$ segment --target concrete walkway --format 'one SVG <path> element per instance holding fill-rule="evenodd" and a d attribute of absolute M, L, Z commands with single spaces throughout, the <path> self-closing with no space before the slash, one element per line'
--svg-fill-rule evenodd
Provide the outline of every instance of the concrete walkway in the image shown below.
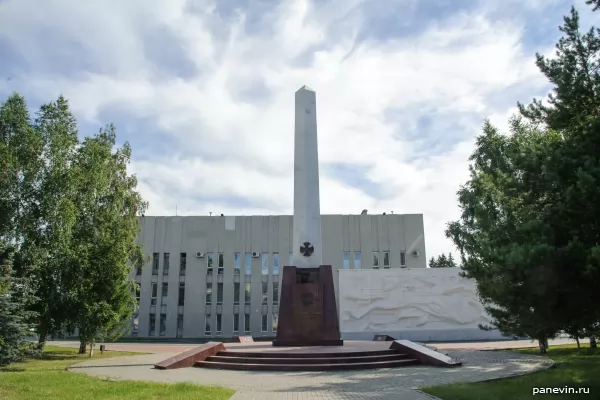
<path fill-rule="evenodd" d="M 554 362 L 544 357 L 504 352 L 493 352 L 473 350 L 453 350 L 445 348 L 440 349 L 452 357 L 463 362 L 463 366 L 456 368 L 438 368 L 419 366 L 388 369 L 356 371 L 312 372 L 253 372 L 187 368 L 175 370 L 155 370 L 152 364 L 172 355 L 172 351 L 136 356 L 128 356 L 105 359 L 91 360 L 72 366 L 71 371 L 98 377 L 117 380 L 124 379 L 171 383 L 182 382 L 228 387 L 238 391 L 231 400 L 251 400 L 292 399 L 296 400 L 345 399 L 428 400 L 433 397 L 415 390 L 422 387 L 464 382 L 472 382 L 519 375 L 550 367 Z"/>

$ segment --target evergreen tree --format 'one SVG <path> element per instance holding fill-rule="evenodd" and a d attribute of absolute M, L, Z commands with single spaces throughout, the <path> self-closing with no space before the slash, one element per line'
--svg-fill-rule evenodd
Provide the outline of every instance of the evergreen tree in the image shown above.
<path fill-rule="evenodd" d="M 528 336 L 538 339 L 547 349 L 547 339 L 555 336 L 560 329 L 560 322 L 556 319 L 553 310 L 560 304 L 556 293 L 559 284 L 556 261 L 558 255 L 546 240 L 555 233 L 542 223 L 554 199 L 545 196 L 544 163 L 550 147 L 561 137 L 537 129 L 516 118 L 511 121 L 511 136 L 501 135 L 489 122 L 485 123 L 482 135 L 478 137 L 475 151 L 471 158 L 471 179 L 459 190 L 459 203 L 462 211 L 460 220 L 449 224 L 446 234 L 459 249 L 464 276 L 475 279 L 480 297 L 487 311 L 492 316 L 492 326 L 483 329 L 498 328 L 503 334 L 517 337 Z"/>
<path fill-rule="evenodd" d="M 594 26 L 586 33 L 580 32 L 579 15 L 573 6 L 569 16 L 564 16 L 564 24 L 558 29 L 565 34 L 557 42 L 555 58 L 547 58 L 540 54 L 536 54 L 536 64 L 540 70 L 554 86 L 552 93 L 548 96 L 546 105 L 538 99 L 534 99 L 531 105 L 518 104 L 521 114 L 533 122 L 543 124 L 546 128 L 558 130 L 567 128 L 571 129 L 582 124 L 587 124 L 592 120 L 600 116 L 600 30 Z"/>
<path fill-rule="evenodd" d="M 35 300 L 27 280 L 15 278 L 12 268 L 12 262 L 15 248 L 0 240 L 0 367 L 17 361 L 21 361 L 26 357 L 35 356 L 39 354 L 37 346 L 26 338 L 32 336 L 35 324 L 30 323 L 35 320 L 36 315 L 26 310 L 30 304 Z"/>
<path fill-rule="evenodd" d="M 593 5 L 593 11 L 596 11 L 600 9 L 600 0 L 586 0 L 586 4 L 591 5 Z"/>
<path fill-rule="evenodd" d="M 457 267 L 457 265 L 454 260 L 452 253 L 449 253 L 447 257 L 445 254 L 442 254 L 436 258 L 432 257 L 429 261 L 429 268 L 452 268 Z"/>
<path fill-rule="evenodd" d="M 563 264 L 560 270 L 560 294 L 564 299 L 563 308 L 556 313 L 561 313 L 565 330 L 577 339 L 583 335 L 593 337 L 599 335 L 600 313 L 597 305 L 600 300 L 597 288 L 600 284 L 600 176 L 600 30 L 594 26 L 586 33 L 581 33 L 578 13 L 573 7 L 569 16 L 564 17 L 564 25 L 559 29 L 565 34 L 558 42 L 555 57 L 549 60 L 537 54 L 537 65 L 555 87 L 545 106 L 538 99 L 527 107 L 518 105 L 524 117 L 549 129 L 559 131 L 563 139 L 555 143 L 548 156 L 545 172 L 553 182 L 549 187 L 548 195 L 556 199 L 553 212 L 548 214 L 547 223 L 557 228 L 553 244 L 563 254 Z M 598 1 L 588 1 L 597 10 L 599 5 Z"/>
<path fill-rule="evenodd" d="M 519 104 L 520 113 L 527 121 L 516 118 L 511 122 L 511 134 L 508 138 L 499 134 L 487 123 L 472 159 L 471 180 L 458 192 L 462 211 L 461 220 L 449 224 L 447 234 L 459 248 L 466 276 L 476 279 L 481 297 L 493 318 L 493 324 L 506 334 L 531 336 L 540 340 L 542 350 L 547 348 L 547 338 L 560 331 L 568 332 L 575 338 L 597 335 L 600 318 L 598 310 L 600 278 L 600 163 L 600 31 L 594 27 L 585 34 L 580 33 L 578 12 L 573 8 L 560 29 L 565 35 L 558 41 L 556 56 L 550 60 L 537 55 L 537 65 L 555 86 L 546 104 L 538 100 L 527 106 Z"/>

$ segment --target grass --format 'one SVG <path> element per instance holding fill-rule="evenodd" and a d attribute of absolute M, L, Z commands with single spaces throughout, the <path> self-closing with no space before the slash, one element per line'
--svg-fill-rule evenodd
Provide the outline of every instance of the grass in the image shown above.
<path fill-rule="evenodd" d="M 548 355 L 555 363 L 557 367 L 521 376 L 491 381 L 463 384 L 456 384 L 424 388 L 423 391 L 445 400 L 516 400 L 536 398 L 546 398 L 555 400 L 568 399 L 600 399 L 600 350 L 582 347 L 581 352 L 577 350 L 576 345 L 563 345 L 549 348 Z M 533 388 L 563 388 L 566 387 L 589 389 L 589 394 L 538 394 L 533 397 Z M 510 350 L 524 354 L 539 354 L 537 348 Z"/>
<path fill-rule="evenodd" d="M 42 358 L 28 360 L 5 367 L 0 368 L 0 400 L 29 400 L 34 399 L 55 400 L 83 399 L 87 400 L 148 399 L 182 399 L 223 400 L 228 399 L 234 394 L 233 390 L 217 387 L 208 387 L 184 383 L 174 384 L 167 384 L 133 381 L 108 381 L 78 373 L 68 371 L 65 369 L 76 363 L 88 360 L 88 356 L 77 354 L 78 349 L 53 346 L 47 346 Z M 139 355 L 140 353 L 113 352 L 107 351 L 102 354 L 98 352 L 94 355 L 94 359 L 130 355 Z"/>

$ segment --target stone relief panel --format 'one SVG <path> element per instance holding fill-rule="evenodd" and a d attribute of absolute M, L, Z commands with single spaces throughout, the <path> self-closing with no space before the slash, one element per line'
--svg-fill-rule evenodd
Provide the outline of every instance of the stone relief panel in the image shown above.
<path fill-rule="evenodd" d="M 397 269 L 375 270 L 339 270 L 339 290 L 340 326 L 342 332 L 384 332 L 414 330 L 433 330 L 478 329 L 478 324 L 487 325 L 491 320 L 477 298 L 475 281 L 459 277 L 459 268 L 443 268 L 439 269 Z"/>

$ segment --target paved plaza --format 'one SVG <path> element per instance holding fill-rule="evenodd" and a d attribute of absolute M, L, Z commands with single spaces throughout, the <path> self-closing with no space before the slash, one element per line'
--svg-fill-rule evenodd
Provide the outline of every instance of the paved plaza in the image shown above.
<path fill-rule="evenodd" d="M 120 344 L 107 345 L 107 349 L 134 351 L 161 351 L 150 354 L 91 360 L 72 366 L 71 371 L 113 380 L 138 380 L 170 383 L 183 382 L 228 387 L 238 391 L 231 400 L 310 399 L 358 399 L 431 400 L 432 396 L 419 392 L 417 388 L 463 382 L 472 382 L 512 376 L 529 373 L 552 366 L 552 361 L 544 357 L 506 352 L 495 352 L 475 350 L 479 348 L 514 348 L 532 344 L 528 341 L 513 341 L 488 343 L 436 344 L 440 351 L 463 363 L 463 367 L 451 368 L 440 368 L 420 366 L 373 370 L 322 372 L 254 372 L 189 368 L 173 370 L 155 370 L 153 364 L 194 345 Z M 562 339 L 553 344 L 571 342 Z"/>

